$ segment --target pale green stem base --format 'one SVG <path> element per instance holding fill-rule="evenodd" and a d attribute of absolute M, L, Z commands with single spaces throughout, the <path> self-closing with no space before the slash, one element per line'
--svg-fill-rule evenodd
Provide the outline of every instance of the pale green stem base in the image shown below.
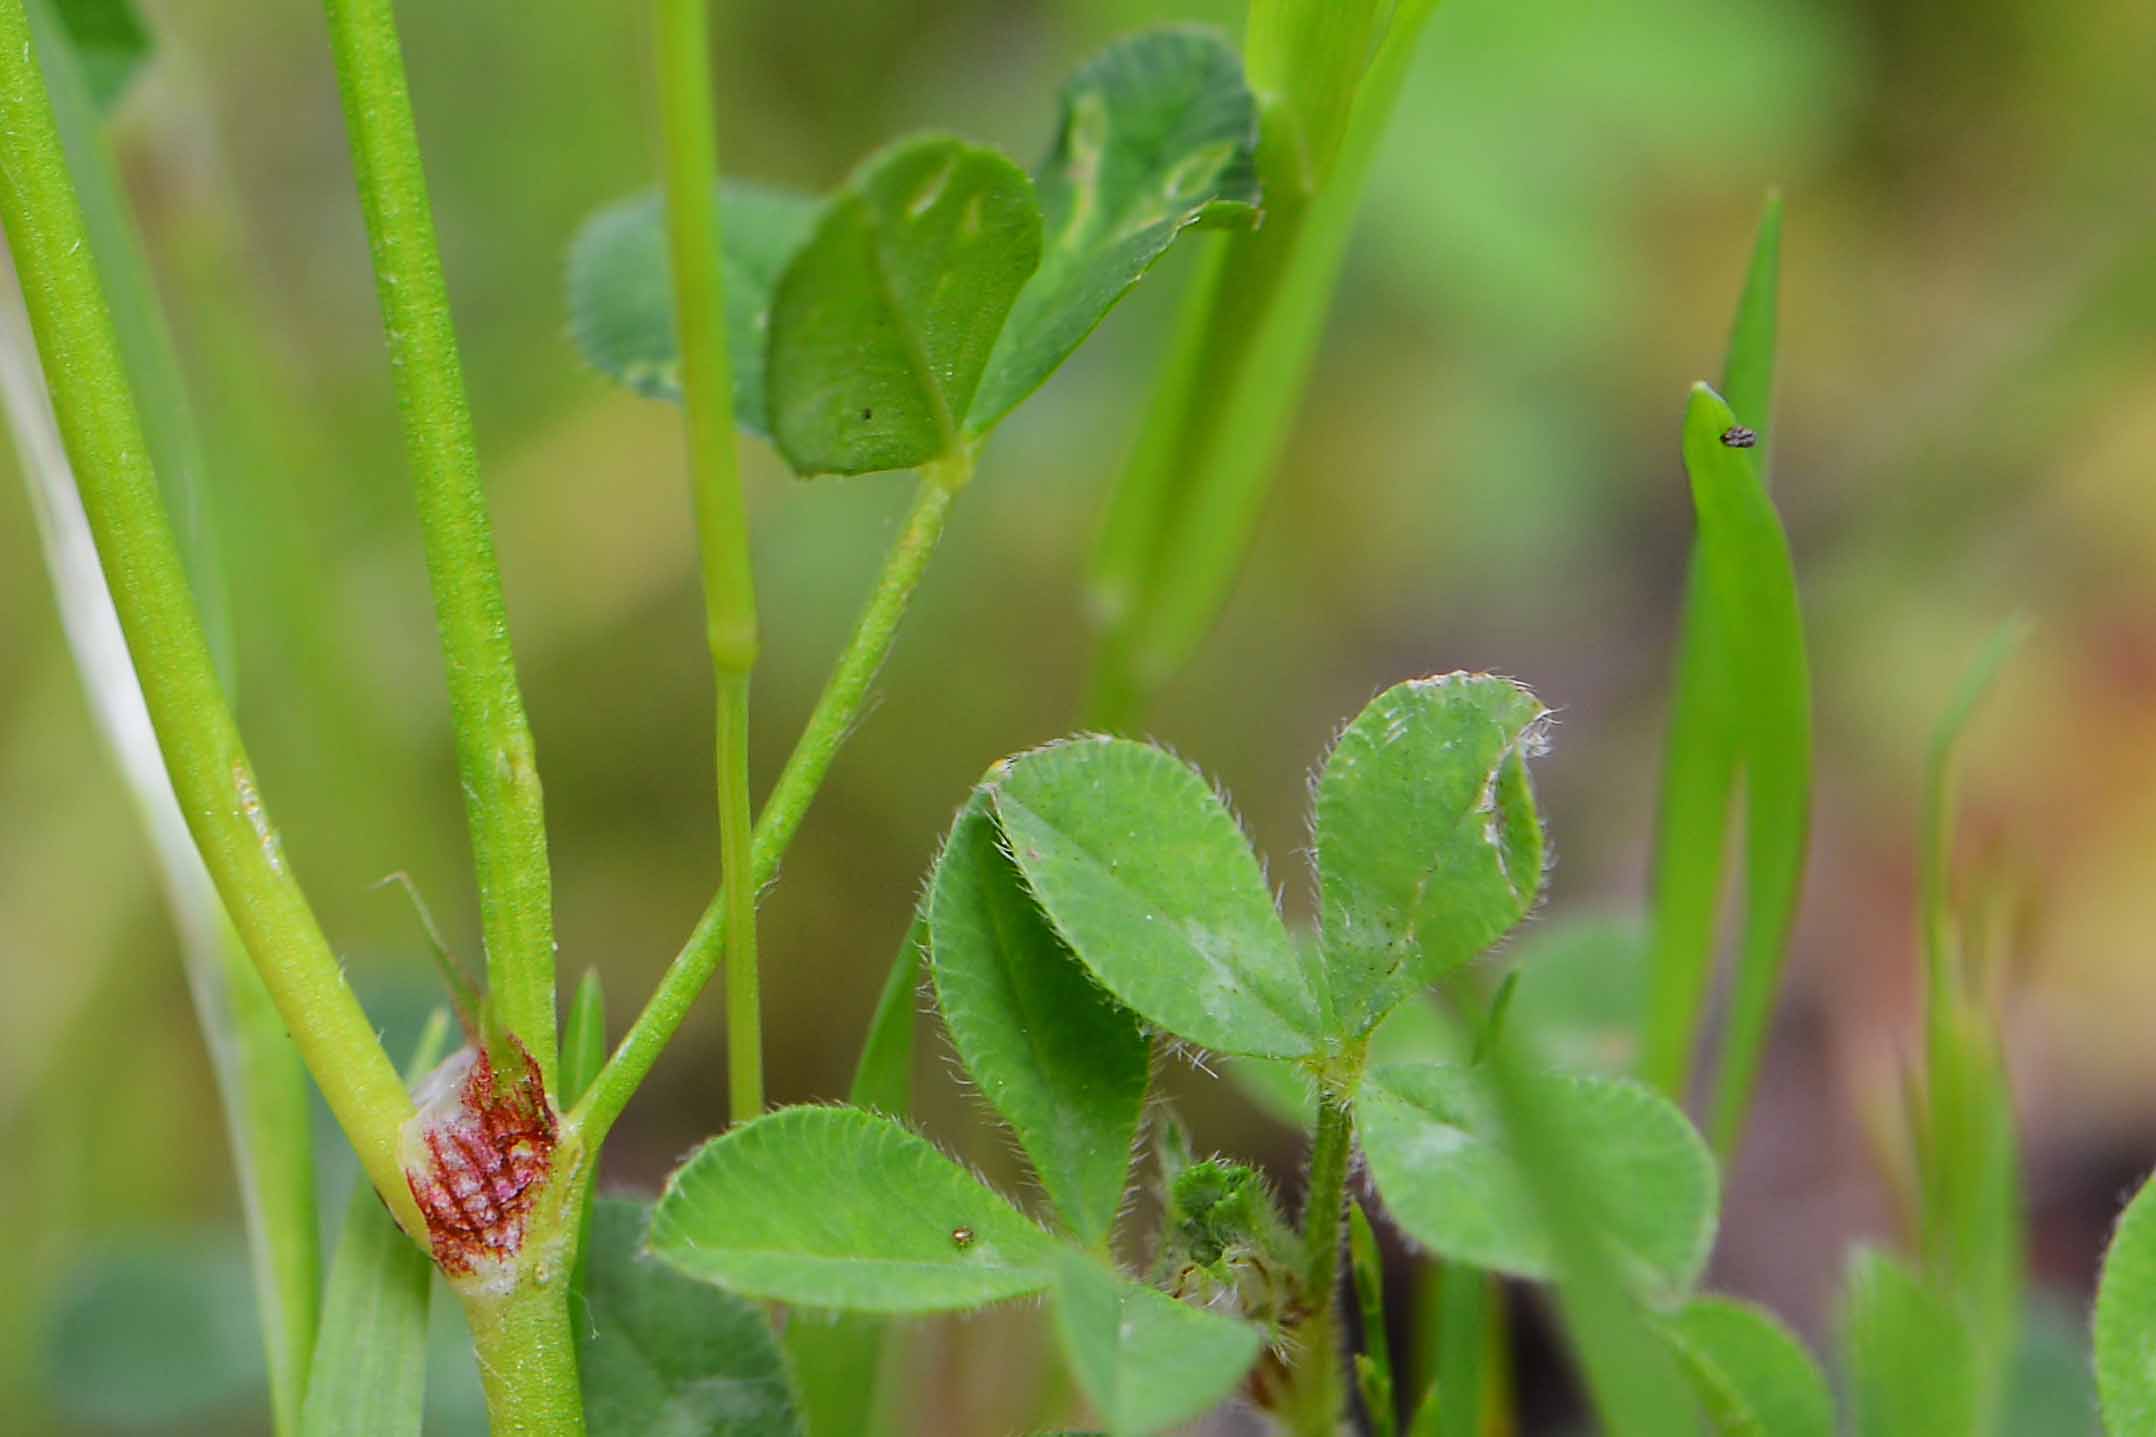
<path fill-rule="evenodd" d="M 573 1327 L 570 1319 L 568 1265 L 561 1265 L 544 1285 L 531 1280 L 502 1296 L 464 1296 L 463 1302 L 486 1395 L 491 1437 L 583 1437 L 585 1428 Z"/>

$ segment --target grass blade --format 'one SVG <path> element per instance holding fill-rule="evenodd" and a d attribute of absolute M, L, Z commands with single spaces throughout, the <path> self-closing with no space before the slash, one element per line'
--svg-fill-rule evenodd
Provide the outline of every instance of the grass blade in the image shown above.
<path fill-rule="evenodd" d="M 1788 543 L 1745 437 L 1726 401 L 1702 383 L 1694 387 L 1686 418 L 1683 449 L 1700 528 L 1699 551 L 1706 601 L 1721 612 L 1715 623 L 1733 640 L 1721 655 L 1730 693 L 1744 695 L 1740 751 L 1746 779 L 1745 915 L 1712 1118 L 1712 1137 L 1725 1162 L 1738 1143 L 1768 1033 L 1800 889 L 1809 822 L 1810 774 L 1810 684 L 1802 618 Z"/>
<path fill-rule="evenodd" d="M 1550 1237 L 1560 1310 L 1595 1408 L 1609 1437 L 1663 1437 L 1688 1430 L 1694 1415 L 1691 1400 L 1672 1358 L 1628 1292 L 1615 1254 L 1599 1229 L 1594 1196 L 1549 1105 L 1546 1086 L 1534 1083 L 1518 1063 L 1516 1043 L 1499 1042 L 1485 1066 L 1513 1144 L 1513 1154 Z"/>
<path fill-rule="evenodd" d="M 1739 765 L 1744 707 L 1728 663 L 1736 637 L 1725 631 L 1726 618 L 1710 592 L 1698 540 L 1689 564 L 1664 764 L 1650 892 L 1649 1006 L 1643 1028 L 1641 1076 L 1681 1103 L 1687 1096 L 1713 958 L 1731 801 Z M 1763 476 L 1767 471 L 1778 312 L 1781 201 L 1773 194 L 1761 222 L 1746 284 L 1739 301 L 1723 372 L 1723 393 L 1741 422 L 1760 436 L 1753 452 Z"/>
<path fill-rule="evenodd" d="M 1213 237 L 1187 299 L 1132 456 L 1115 482 L 1088 576 L 1099 633 L 1088 725 L 1115 732 L 1133 729 L 1151 692 L 1181 667 L 1213 624 L 1242 565 L 1310 367 L 1370 166 L 1435 0 L 1403 0 L 1360 79 L 1323 188 L 1305 194 L 1298 174 L 1282 163 L 1280 107 L 1268 110 L 1260 152 L 1266 219 L 1256 232 Z M 1330 85 L 1307 90 L 1314 110 L 1330 109 L 1338 90 Z"/>
<path fill-rule="evenodd" d="M 162 760 L 43 384 L 26 316 L 13 283 L 0 304 L 0 393 L 16 438 L 65 632 L 97 721 L 116 757 L 149 837 L 178 933 L 196 1013 L 212 1062 L 242 1198 L 277 1432 L 297 1430 L 314 1340 L 321 1279 L 307 1082 L 295 1047 L 230 925 L 184 822 Z M 48 0 L 31 0 L 27 7 L 60 135 L 67 152 L 92 252 L 113 300 L 115 332 L 188 574 L 227 692 L 232 682 L 225 598 L 211 532 L 200 443 L 168 331 L 101 127 L 98 106 Z"/>
<path fill-rule="evenodd" d="M 1356 1377 L 1370 1425 L 1371 1437 L 1395 1437 L 1397 1426 L 1395 1375 L 1390 1353 L 1382 1279 L 1382 1259 L 1370 1221 L 1361 1204 L 1352 1202 L 1348 1210 L 1350 1270 L 1359 1305 L 1363 1347 L 1355 1362 Z"/>
<path fill-rule="evenodd" d="M 2002 1392 L 2001 1379 L 2018 1345 L 2023 1281 L 2024 1239 L 2018 1144 L 2002 1036 L 1983 981 L 1970 972 L 1950 893 L 1949 879 L 1956 798 L 1954 754 L 1976 710 L 2030 630 L 2018 617 L 1999 628 L 1975 660 L 1934 735 L 1928 758 L 1921 847 L 1926 1056 L 1923 1113 L 1919 1136 L 1920 1233 L 1926 1280 L 1957 1305 L 1968 1325 L 1978 1365 L 1980 1420 L 1994 1424 Z"/>
<path fill-rule="evenodd" d="M 426 1252 L 399 1228 L 364 1179 L 357 1181 L 334 1257 L 323 1309 L 323 1338 L 315 1351 L 300 1437 L 419 1437 L 423 1415 L 432 1264 Z M 436 1010 L 424 1030 L 406 1072 L 407 1084 L 414 1084 L 438 1063 L 451 1028 L 448 1012 Z"/>

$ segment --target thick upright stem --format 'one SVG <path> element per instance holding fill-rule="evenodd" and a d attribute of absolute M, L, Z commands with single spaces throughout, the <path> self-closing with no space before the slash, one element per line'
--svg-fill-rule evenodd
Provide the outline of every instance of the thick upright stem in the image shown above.
<path fill-rule="evenodd" d="M 707 628 L 717 696 L 717 785 L 722 848 L 722 905 L 728 917 L 725 939 L 731 1111 L 738 1122 L 763 1109 L 760 1009 L 747 744 L 749 684 L 759 642 L 746 516 L 736 456 L 730 366 L 726 341 L 715 178 L 718 170 L 707 0 L 658 0 L 658 53 L 668 237 L 682 359 L 684 409 L 703 572 Z"/>
<path fill-rule="evenodd" d="M 886 559 L 879 581 L 756 823 L 751 848 L 753 878 L 759 887 L 772 879 L 809 806 L 848 734 L 860 718 L 872 681 L 891 648 L 911 598 L 940 539 L 951 502 L 971 476 L 972 454 L 963 453 L 932 465 L 924 472 L 906 525 Z M 623 1041 L 570 1119 L 596 1147 L 671 1039 L 717 965 L 728 920 L 722 895 L 710 904 Z"/>
<path fill-rule="evenodd" d="M 552 1087 L 557 1049 L 551 892 L 541 790 L 532 738 L 516 676 L 477 451 L 391 0 L 324 0 L 419 511 L 454 721 L 459 774 L 465 795 L 485 935 L 489 994 L 494 1014 L 527 1049 Z"/>
<path fill-rule="evenodd" d="M 488 1404 L 490 1437 L 583 1437 L 585 1429 L 573 1325 L 569 1314 L 569 1278 L 565 1269 L 544 1284 L 527 1280 L 503 1295 L 466 1296 L 463 1303 Z"/>
<path fill-rule="evenodd" d="M 397 1131 L 412 1109 L 403 1085 L 356 1000 L 286 860 L 219 684 L 149 457 L 141 423 L 36 58 L 23 0 L 0 0 L 0 207 L 60 429 L 165 765 L 192 837 L 282 1017 L 370 1178 L 408 1230 L 422 1230 L 396 1155 Z"/>

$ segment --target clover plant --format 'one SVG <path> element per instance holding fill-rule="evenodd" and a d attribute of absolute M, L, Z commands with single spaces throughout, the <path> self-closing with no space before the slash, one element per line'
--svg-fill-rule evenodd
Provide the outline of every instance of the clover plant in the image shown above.
<path fill-rule="evenodd" d="M 595 970 L 557 1023 L 551 877 L 538 764 L 526 718 L 390 0 L 325 0 L 443 653 L 486 946 L 483 983 L 436 944 L 463 1042 L 440 1014 L 400 1073 L 317 923 L 234 722 L 217 553 L 202 518 L 203 448 L 99 123 L 150 47 L 128 0 L 0 0 L 0 204 L 23 301 L 5 314 L 6 400 L 84 681 L 158 845 L 237 1153 L 278 1433 L 399 1437 L 421 1430 L 429 1298 L 438 1272 L 465 1312 L 496 1433 L 850 1437 L 897 1430 L 887 1373 L 895 1319 L 1038 1302 L 1091 1431 L 1157 1433 L 1239 1402 L 1297 1436 L 1458 1437 L 1505 1429 L 1513 1394 L 1491 1362 L 1512 1284 L 1547 1291 L 1606 1431 L 1824 1437 L 1837 1429 L 1835 1389 L 1804 1343 L 1761 1307 L 1701 1290 L 1786 960 L 1809 836 L 1810 681 L 1794 560 L 1768 486 L 1782 209 L 1769 202 L 1720 384 L 1691 390 L 1677 443 L 1696 516 L 1652 880 L 1638 922 L 1535 917 L 1551 855 L 1530 772 L 1550 737 L 1551 710 L 1520 682 L 1464 671 L 1392 684 L 1343 727 L 1316 768 L 1308 929 L 1294 924 L 1221 793 L 1190 763 L 1136 737 L 1147 698 L 1201 640 L 1235 575 L 1312 358 L 1364 178 L 1435 0 L 1253 0 L 1244 46 L 1195 27 L 1134 34 L 1082 65 L 1061 93 L 1054 143 L 1033 169 L 950 133 L 897 139 L 820 196 L 721 177 L 704 0 L 655 0 L 662 185 L 596 214 L 569 246 L 569 326 L 589 363 L 635 393 L 681 404 L 713 674 L 721 866 L 713 902 L 615 1046 Z M 883 990 L 846 1103 L 769 1107 L 763 1091 L 756 906 L 868 697 L 956 502 L 995 432 L 1186 234 L 1205 247 L 1133 453 L 1112 487 L 1089 582 L 1099 633 L 1088 733 L 1003 758 L 959 804 L 894 963 L 859 970 Z M 1921 938 L 1925 1039 L 1887 1159 L 1907 1174 L 1914 1262 L 1869 1248 L 1850 1263 L 1839 1353 L 1845 1412 L 1865 1437 L 1996 1432 L 2024 1334 L 2018 1152 L 1984 907 L 1951 891 L 1952 748 L 2018 631 L 1986 653 L 1941 728 L 1928 780 Z M 917 471 L 915 504 L 774 788 L 753 804 L 747 769 L 749 683 L 762 647 L 735 431 L 762 438 L 802 477 Z M 646 1201 L 593 1195 L 604 1140 L 712 975 L 725 968 L 730 1121 Z M 2156 1431 L 2156 1200 L 2144 1193 L 2123 1219 L 2096 1309 L 2095 1369 L 2114 1433 Z M 1023 1152 L 1038 1193 L 1000 1191 L 912 1127 L 916 997 L 925 992 L 973 1089 Z M 1155 1081 L 1174 1062 L 1207 1064 L 1305 1131 L 1308 1167 L 1286 1184 L 1243 1155 L 1201 1152 Z M 317 1252 L 305 1077 L 320 1089 L 361 1164 L 325 1278 Z M 1745 899 L 1725 1023 L 1708 1025 L 1725 835 L 1742 792 Z M 1391 1341 L 1384 1233 L 1434 1264 L 1415 1352 Z M 1585 1044 L 1565 1012 L 1566 972 L 1639 980 Z M 1686 1111 L 1711 1055 L 1706 1139 Z"/>

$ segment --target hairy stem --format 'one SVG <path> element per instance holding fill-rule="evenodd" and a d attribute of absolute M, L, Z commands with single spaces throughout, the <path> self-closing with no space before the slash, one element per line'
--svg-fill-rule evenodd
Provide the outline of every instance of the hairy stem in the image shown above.
<path fill-rule="evenodd" d="M 774 879 L 782 858 L 848 734 L 861 715 L 871 683 L 890 650 L 912 596 L 942 534 L 951 501 L 972 475 L 972 453 L 963 452 L 932 464 L 923 473 L 912 510 L 886 561 L 878 583 L 755 825 L 751 846 L 752 875 L 758 888 Z M 728 920 L 722 895 L 712 901 L 617 1050 L 569 1120 L 596 1147 L 678 1029 L 717 965 Z"/>
<path fill-rule="evenodd" d="M 585 1426 L 566 1271 L 548 1283 L 522 1282 L 502 1295 L 467 1295 L 463 1303 L 487 1400 L 490 1437 L 583 1437 Z"/>
<path fill-rule="evenodd" d="M 418 506 L 455 728 L 457 761 L 471 832 L 485 941 L 492 1015 L 530 1052 L 552 1087 L 557 1049 L 551 889 L 540 782 L 513 659 L 471 419 L 391 0 L 324 0 Z"/>
<path fill-rule="evenodd" d="M 668 238 L 681 348 L 684 409 L 701 555 L 707 631 L 717 694 L 717 786 L 722 849 L 722 905 L 727 915 L 725 941 L 730 1105 L 736 1122 L 756 1115 L 763 1107 L 762 1052 L 747 742 L 750 675 L 758 653 L 758 622 L 733 424 L 732 383 L 725 333 L 723 279 L 718 263 L 717 147 L 709 53 L 708 0 L 658 0 L 658 54 Z"/>
<path fill-rule="evenodd" d="M 0 0 L 0 205 L 59 428 L 168 776 L 194 842 L 274 1003 L 370 1179 L 408 1231 L 424 1231 L 397 1157 L 398 1131 L 413 1110 L 403 1084 L 344 980 L 343 972 L 289 867 L 218 679 L 151 463 L 141 421 L 37 61 L 23 0 Z"/>
<path fill-rule="evenodd" d="M 1290 1418 L 1299 1437 L 1333 1437 L 1342 1418 L 1346 1394 L 1338 1297 L 1346 1190 L 1353 1142 L 1352 1094 L 1324 1082 L 1319 1087 L 1318 1110 L 1304 1218 L 1305 1263 L 1304 1298 L 1312 1306 L 1306 1325 L 1302 1357 L 1295 1374 Z"/>

